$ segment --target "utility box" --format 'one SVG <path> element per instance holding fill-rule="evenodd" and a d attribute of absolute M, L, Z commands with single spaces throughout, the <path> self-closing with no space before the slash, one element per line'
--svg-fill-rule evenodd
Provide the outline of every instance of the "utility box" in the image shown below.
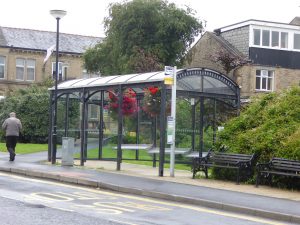
<path fill-rule="evenodd" d="M 74 162 L 73 152 L 74 150 L 74 138 L 68 137 L 62 137 L 62 160 L 61 165 L 64 166 L 73 166 Z"/>

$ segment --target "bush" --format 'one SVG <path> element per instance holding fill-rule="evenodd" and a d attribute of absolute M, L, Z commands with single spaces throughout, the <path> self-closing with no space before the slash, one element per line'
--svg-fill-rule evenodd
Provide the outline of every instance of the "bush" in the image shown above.
<path fill-rule="evenodd" d="M 49 93 L 47 87 L 43 86 L 38 86 L 34 85 L 26 89 L 21 89 L 16 91 L 12 93 L 0 102 L 0 120 L 3 122 L 9 115 L 9 113 L 13 111 L 16 112 L 18 118 L 21 120 L 23 128 L 21 132 L 20 141 L 22 142 L 43 143 L 47 142 L 48 135 L 49 119 L 48 120 L 49 112 Z M 4 135 L 4 133 L 1 134 Z"/>
<path fill-rule="evenodd" d="M 260 162 L 264 162 L 268 161 L 273 157 L 280 157 L 289 159 L 300 160 L 300 87 L 295 86 L 280 92 L 276 93 L 263 94 L 252 98 L 248 106 L 243 109 L 239 117 L 237 117 L 229 121 L 224 125 L 225 129 L 218 133 L 218 141 L 217 146 L 225 145 L 229 147 L 232 152 L 249 154 L 256 153 Z"/>
<path fill-rule="evenodd" d="M 15 91 L 11 93 L 4 99 L 0 101 L 0 121 L 2 122 L 8 117 L 10 112 L 16 112 L 17 116 L 21 121 L 23 126 L 20 137 L 20 142 L 29 143 L 48 143 L 49 123 L 49 103 L 50 97 L 48 89 L 52 84 L 52 81 L 46 81 L 40 85 L 33 85 L 25 89 L 20 89 Z M 79 111 L 79 103 L 73 103 L 71 100 L 69 107 L 70 107 L 69 114 L 69 119 L 70 123 L 78 119 Z M 58 128 L 63 126 L 60 124 L 64 124 L 64 116 L 59 116 L 64 114 L 64 105 L 60 102 L 58 102 Z M 4 139 L 4 133 L 3 130 L 0 134 L 3 141 Z"/>

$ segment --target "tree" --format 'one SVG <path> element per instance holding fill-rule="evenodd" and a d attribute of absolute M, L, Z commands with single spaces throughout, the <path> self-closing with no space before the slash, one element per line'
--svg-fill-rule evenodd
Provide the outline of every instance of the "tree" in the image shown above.
<path fill-rule="evenodd" d="M 227 74 L 232 70 L 247 63 L 247 59 L 229 52 L 223 49 L 220 50 L 216 52 L 212 55 L 211 56 L 212 61 L 217 63 L 218 62 L 222 65 Z"/>
<path fill-rule="evenodd" d="M 133 0 L 133 1 L 122 3 L 114 3 L 110 5 L 109 15 L 104 21 L 106 33 L 106 39 L 94 47 L 87 50 L 83 56 L 86 69 L 90 72 L 99 72 L 103 75 L 120 74 L 138 72 L 144 72 L 153 71 L 162 68 L 163 65 L 175 65 L 180 66 L 187 51 L 193 42 L 195 37 L 201 32 L 202 24 L 193 15 L 194 11 L 191 8 L 183 9 L 176 8 L 175 4 L 170 4 L 164 0 Z"/>

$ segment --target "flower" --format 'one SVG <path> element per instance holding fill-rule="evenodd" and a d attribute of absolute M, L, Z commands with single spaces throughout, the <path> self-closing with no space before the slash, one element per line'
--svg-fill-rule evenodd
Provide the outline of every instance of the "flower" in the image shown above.
<path fill-rule="evenodd" d="M 125 116 L 131 116 L 135 114 L 138 110 L 137 102 L 136 97 L 136 93 L 130 87 L 123 92 L 123 100 L 121 110 L 122 108 L 122 114 Z M 119 103 L 118 104 L 119 99 L 117 95 L 114 91 L 108 91 L 108 106 L 106 107 L 110 112 L 112 117 L 115 119 L 118 117 L 118 113 Z"/>
<path fill-rule="evenodd" d="M 149 116 L 153 117 L 159 114 L 160 113 L 161 103 L 161 91 L 159 87 L 151 86 L 144 89 L 143 108 L 142 106 L 143 111 L 147 113 Z"/>

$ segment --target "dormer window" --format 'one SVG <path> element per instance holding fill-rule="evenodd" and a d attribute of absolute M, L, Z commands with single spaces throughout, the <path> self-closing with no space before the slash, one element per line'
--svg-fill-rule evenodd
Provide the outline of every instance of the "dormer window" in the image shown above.
<path fill-rule="evenodd" d="M 294 36 L 294 49 L 300 50 L 300 34 L 299 33 L 295 33 Z"/>
<path fill-rule="evenodd" d="M 254 43 L 252 44 L 259 46 L 260 44 L 260 35 L 261 37 L 260 32 L 261 34 L 260 29 L 253 29 L 254 39 L 253 37 Z"/>
<path fill-rule="evenodd" d="M 269 47 L 270 45 L 270 31 L 268 30 L 263 30 L 262 33 L 262 46 L 266 46 Z"/>
<path fill-rule="evenodd" d="M 281 42 L 280 40 L 281 44 L 281 48 L 288 48 L 288 33 L 286 32 L 281 32 L 280 38 L 281 36 Z"/>
<path fill-rule="evenodd" d="M 253 28 L 253 45 L 256 46 L 275 48 L 287 49 L 288 47 L 288 34 L 287 32 L 283 32 L 266 29 L 259 29 L 255 28 L 254 30 Z"/>
<path fill-rule="evenodd" d="M 272 31 L 272 33 L 271 38 L 272 36 L 271 45 L 273 47 L 279 47 L 279 32 L 277 31 Z"/>

